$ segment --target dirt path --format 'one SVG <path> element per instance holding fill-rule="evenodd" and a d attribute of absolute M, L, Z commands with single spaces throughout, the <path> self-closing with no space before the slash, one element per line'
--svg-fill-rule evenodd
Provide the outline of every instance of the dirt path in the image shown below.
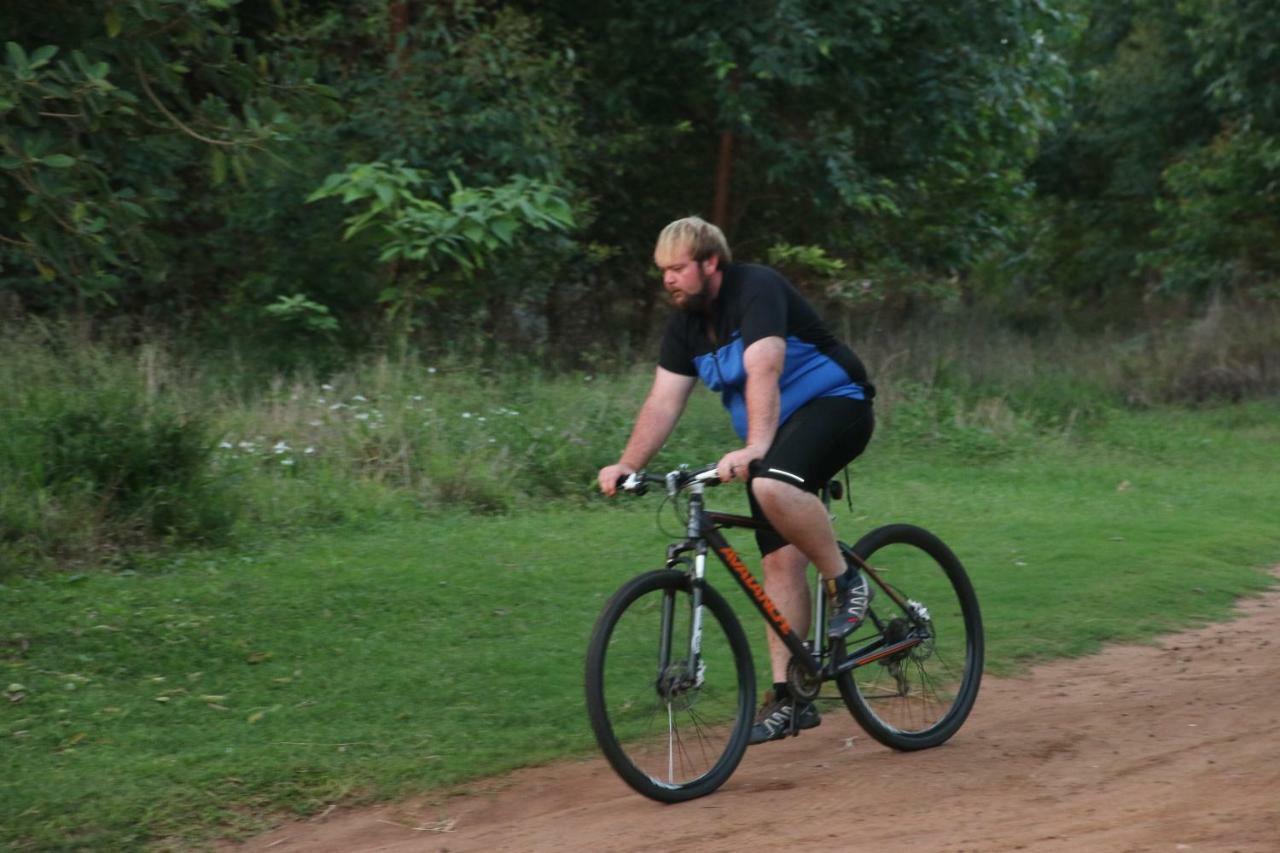
<path fill-rule="evenodd" d="M 686 851 L 746 851 L 774 849 L 782 839 L 798 850 L 953 851 L 1280 851 L 1280 591 L 1242 603 L 1238 620 L 1166 638 L 1154 647 L 1113 647 L 1096 656 L 1038 667 L 1027 679 L 986 679 L 973 716 L 953 741 L 939 749 L 911 754 L 894 753 L 868 739 L 845 713 L 829 713 L 821 727 L 792 740 L 751 748 L 732 780 L 713 795 L 679 806 L 661 806 L 630 792 L 600 759 L 520 771 L 470 788 L 468 796 L 423 799 L 379 808 L 336 812 L 316 821 L 286 825 L 235 849 L 285 851 Z"/>

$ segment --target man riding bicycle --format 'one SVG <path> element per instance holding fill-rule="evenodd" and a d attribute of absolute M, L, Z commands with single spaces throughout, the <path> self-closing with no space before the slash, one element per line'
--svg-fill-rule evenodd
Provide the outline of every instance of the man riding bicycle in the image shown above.
<path fill-rule="evenodd" d="M 720 479 L 745 481 L 753 516 L 766 519 L 776 531 L 757 532 L 768 596 L 801 637 L 809 631 L 810 597 L 804 569 L 812 561 L 828 586 L 833 607 L 827 634 L 835 640 L 849 635 L 865 619 L 871 591 L 864 577 L 843 559 L 819 491 L 842 468 L 862 452 L 874 432 L 873 387 L 857 354 L 831 334 L 809 303 L 775 269 L 734 262 L 722 230 L 695 216 L 667 224 L 658 239 L 653 256 L 675 308 L 663 335 L 654 381 L 619 460 L 598 472 L 600 490 L 612 497 L 620 478 L 643 468 L 671 434 L 698 379 L 720 395 L 745 446 L 725 454 L 717 463 Z M 761 709 L 750 737 L 751 744 L 780 739 L 792 730 L 816 727 L 821 722 L 813 702 L 793 703 L 785 680 L 790 653 L 773 631 L 768 631 L 774 696 Z"/>

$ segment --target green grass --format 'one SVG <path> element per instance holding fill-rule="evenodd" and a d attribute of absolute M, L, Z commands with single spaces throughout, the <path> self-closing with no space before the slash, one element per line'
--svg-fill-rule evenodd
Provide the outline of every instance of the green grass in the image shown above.
<path fill-rule="evenodd" d="M 580 695 L 586 637 L 604 598 L 628 576 L 659 564 L 666 538 L 655 526 L 658 496 L 620 506 L 552 505 L 503 516 L 441 515 L 303 535 L 238 552 L 191 553 L 125 571 L 11 577 L 0 585 L 0 741 L 0 840 L 18 849 L 126 849 L 251 831 L 281 813 L 313 814 L 329 805 L 403 796 L 522 765 L 594 751 Z M 1263 569 L 1279 562 L 1280 406 L 1273 402 L 1195 411 L 1111 412 L 1074 429 L 990 443 L 990 428 L 977 421 L 903 442 L 888 426 L 853 473 L 854 514 L 842 508 L 838 525 L 846 539 L 885 521 L 913 521 L 942 535 L 968 565 L 984 608 L 990 672 L 1014 674 L 1034 662 L 1226 617 L 1234 600 L 1272 582 Z M 702 444 L 682 444 L 664 459 L 701 463 Z M 713 492 L 715 504 L 737 510 L 741 492 Z M 753 619 L 748 632 L 759 643 L 761 626 Z"/>

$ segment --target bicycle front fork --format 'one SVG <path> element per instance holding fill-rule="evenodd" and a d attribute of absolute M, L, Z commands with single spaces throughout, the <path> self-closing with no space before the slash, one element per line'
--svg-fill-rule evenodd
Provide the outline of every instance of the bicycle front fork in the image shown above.
<path fill-rule="evenodd" d="M 705 574 L 706 557 L 704 550 L 694 556 L 689 602 L 689 632 L 687 637 L 674 637 L 678 594 L 673 590 L 667 590 L 662 601 L 657 688 L 667 702 L 681 693 L 701 686 L 704 670 L 701 658 L 702 634 L 704 615 L 702 580 Z"/>

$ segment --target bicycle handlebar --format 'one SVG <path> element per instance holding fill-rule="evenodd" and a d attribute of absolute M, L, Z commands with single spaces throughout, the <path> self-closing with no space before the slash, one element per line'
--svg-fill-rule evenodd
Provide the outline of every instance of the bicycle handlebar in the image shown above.
<path fill-rule="evenodd" d="M 656 475 L 643 471 L 637 472 L 618 478 L 616 486 L 618 490 L 638 495 L 646 494 L 650 483 L 667 485 L 668 493 L 672 494 L 695 483 L 701 483 L 708 486 L 716 486 L 724 483 L 718 477 L 716 463 L 696 469 L 680 468 L 662 475 Z"/>

